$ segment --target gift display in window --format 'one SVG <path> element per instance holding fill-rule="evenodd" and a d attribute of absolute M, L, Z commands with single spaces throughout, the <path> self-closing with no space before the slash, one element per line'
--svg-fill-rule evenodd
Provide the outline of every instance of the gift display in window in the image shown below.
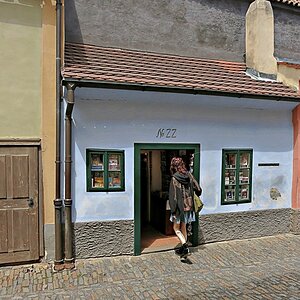
<path fill-rule="evenodd" d="M 227 171 L 225 174 L 225 185 L 230 185 L 228 184 L 232 185 L 236 184 L 236 172 L 233 170 L 229 170 L 231 171 Z"/>
<path fill-rule="evenodd" d="M 109 187 L 114 188 L 120 188 L 121 186 L 121 176 L 120 172 L 109 172 L 108 183 L 109 183 Z"/>
<path fill-rule="evenodd" d="M 235 190 L 233 189 L 229 190 L 225 190 L 225 201 L 234 201 L 235 199 Z"/>
<path fill-rule="evenodd" d="M 239 192 L 239 197 L 241 200 L 245 200 L 249 199 L 249 188 L 246 184 L 246 186 L 241 186 Z"/>
<path fill-rule="evenodd" d="M 222 155 L 223 159 L 222 164 L 222 179 L 221 204 L 245 203 L 251 201 L 252 179 L 252 165 L 253 149 L 227 149 L 229 150 L 224 149 Z"/>
<path fill-rule="evenodd" d="M 225 173 L 225 185 L 234 185 L 236 184 L 236 180 L 235 171 L 229 171 Z"/>
<path fill-rule="evenodd" d="M 245 170 L 243 170 L 239 172 L 239 183 L 249 183 L 249 170 L 247 169 Z"/>
<path fill-rule="evenodd" d="M 120 150 L 120 151 L 115 150 L 87 149 L 86 155 L 87 159 L 86 168 L 87 166 L 87 192 L 103 192 L 111 190 L 116 191 L 121 191 L 125 189 L 124 184 L 124 151 Z"/>
<path fill-rule="evenodd" d="M 104 176 L 103 172 L 92 172 L 92 187 L 97 188 L 104 188 Z"/>
<path fill-rule="evenodd" d="M 234 154 L 228 153 L 230 154 L 226 154 L 226 168 L 235 168 L 236 166 L 236 154 Z"/>
<path fill-rule="evenodd" d="M 120 155 L 115 154 L 111 154 L 110 156 L 109 154 L 109 171 L 119 171 L 120 169 Z"/>
<path fill-rule="evenodd" d="M 249 157 L 249 153 L 242 153 L 240 156 L 240 167 L 242 168 L 249 167 L 249 161 L 250 161 Z"/>
<path fill-rule="evenodd" d="M 103 154 L 91 154 L 91 162 L 92 170 L 101 170 L 105 169 L 103 167 Z"/>

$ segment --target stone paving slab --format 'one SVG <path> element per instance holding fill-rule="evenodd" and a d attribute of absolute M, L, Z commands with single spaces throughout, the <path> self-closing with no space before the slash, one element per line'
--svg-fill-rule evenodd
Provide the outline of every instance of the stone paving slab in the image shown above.
<path fill-rule="evenodd" d="M 184 263 L 171 251 L 142 255 L 137 257 L 125 256 L 85 260 L 77 260 L 75 270 L 64 270 L 60 272 L 54 272 L 51 264 L 44 263 L 22 266 L 0 267 L 0 299 L 128 299 L 221 299 L 266 299 L 275 300 L 279 299 L 300 300 L 300 235 L 285 234 L 276 236 L 208 244 L 193 248 L 189 261 Z"/>

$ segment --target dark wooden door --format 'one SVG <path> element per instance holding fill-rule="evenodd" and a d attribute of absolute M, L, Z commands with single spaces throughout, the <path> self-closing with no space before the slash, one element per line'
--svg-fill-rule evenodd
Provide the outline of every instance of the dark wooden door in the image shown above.
<path fill-rule="evenodd" d="M 38 149 L 35 147 L 0 147 L 0 264 L 31 261 L 39 259 L 39 244 L 38 205 Z"/>

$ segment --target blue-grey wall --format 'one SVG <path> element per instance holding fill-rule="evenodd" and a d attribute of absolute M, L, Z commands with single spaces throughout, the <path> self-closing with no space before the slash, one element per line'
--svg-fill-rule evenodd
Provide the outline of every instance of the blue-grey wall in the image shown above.
<path fill-rule="evenodd" d="M 73 151 L 74 170 L 72 179 L 74 206 L 73 221 L 80 222 L 122 220 L 132 220 L 134 216 L 134 143 L 161 143 L 200 144 L 200 183 L 203 189 L 203 197 L 205 204 L 202 214 L 211 214 L 291 207 L 292 162 L 293 150 L 293 136 L 291 118 L 291 111 L 297 103 L 280 102 L 268 100 L 246 99 L 199 95 L 189 95 L 166 93 L 80 88 L 75 91 L 76 102 L 73 115 L 74 126 L 73 135 L 74 146 Z M 221 205 L 221 188 L 222 150 L 231 148 L 245 149 L 253 149 L 253 179 L 252 202 L 238 205 Z M 111 149 L 125 150 L 125 191 L 104 193 L 86 192 L 86 148 Z M 157 136 L 158 128 L 176 128 L 176 137 L 170 138 Z M 282 196 L 276 200 L 270 198 L 270 188 L 276 188 Z M 279 167 L 262 167 L 257 164 L 268 162 L 279 163 Z"/>

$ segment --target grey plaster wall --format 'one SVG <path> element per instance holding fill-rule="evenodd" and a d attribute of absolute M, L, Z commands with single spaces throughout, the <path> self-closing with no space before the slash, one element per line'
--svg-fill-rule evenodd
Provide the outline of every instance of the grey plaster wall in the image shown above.
<path fill-rule="evenodd" d="M 279 5 L 279 6 L 273 4 L 273 8 L 275 24 L 275 56 L 282 58 L 286 58 L 295 60 L 300 62 L 300 8 L 296 8 Z"/>
<path fill-rule="evenodd" d="M 245 51 L 245 15 L 251 0 L 113 0 L 88 0 L 69 0 L 65 2 L 66 14 L 66 41 L 81 42 L 99 45 L 143 50 L 207 58 L 215 58 L 236 61 L 243 61 L 243 55 Z"/>
<path fill-rule="evenodd" d="M 238 239 L 243 239 L 287 233 L 291 232 L 292 210 L 290 209 L 275 209 L 271 210 L 251 211 L 244 212 L 230 213 L 206 215 L 200 216 L 199 221 L 199 243 L 201 244 L 205 243 Z"/>
<path fill-rule="evenodd" d="M 121 220 L 117 221 L 94 222 L 78 223 L 74 223 L 74 249 L 76 258 L 86 258 L 112 256 L 130 254 L 132 255 L 134 250 L 134 224 L 133 220 Z"/>
<path fill-rule="evenodd" d="M 65 2 L 66 15 L 66 40 L 72 42 L 80 42 L 104 46 L 126 48 L 206 58 L 214 58 L 235 61 L 244 61 L 243 56 L 245 52 L 245 18 L 246 12 L 252 0 L 113 0 L 88 0 L 69 0 Z M 285 4 L 272 3 L 275 21 L 275 55 L 279 57 L 300 60 L 300 27 L 299 8 L 294 8 Z"/>

